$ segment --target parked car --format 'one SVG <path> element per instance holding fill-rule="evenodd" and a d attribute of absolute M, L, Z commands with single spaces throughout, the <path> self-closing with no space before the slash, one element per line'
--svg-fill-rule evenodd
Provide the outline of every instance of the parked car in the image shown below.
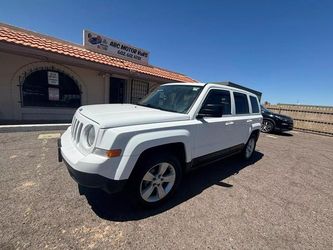
<path fill-rule="evenodd" d="M 231 155 L 240 154 L 246 159 L 250 159 L 255 151 L 256 143 L 259 136 L 262 119 L 258 98 L 255 94 L 244 90 L 218 84 L 190 83 L 173 83 L 162 85 L 136 105 L 132 104 L 109 104 L 82 106 L 75 113 L 72 124 L 61 137 L 58 145 L 59 161 L 63 159 L 66 164 L 70 174 L 80 185 L 102 189 L 110 193 L 116 192 L 126 188 L 142 204 L 148 206 L 156 206 L 160 204 L 172 195 L 178 187 L 184 173 L 198 166 L 203 166 Z"/>
<path fill-rule="evenodd" d="M 261 132 L 266 133 L 270 133 L 274 131 L 280 131 L 280 132 L 284 131 L 288 131 L 293 129 L 293 120 L 291 117 L 275 113 L 267 109 L 261 105 L 261 111 L 263 118 L 263 120 L 261 128 Z"/>

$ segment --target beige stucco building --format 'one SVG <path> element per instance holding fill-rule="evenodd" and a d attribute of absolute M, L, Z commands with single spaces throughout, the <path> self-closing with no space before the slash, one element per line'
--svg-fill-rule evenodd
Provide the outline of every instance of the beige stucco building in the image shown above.
<path fill-rule="evenodd" d="M 184 75 L 149 65 L 144 65 L 88 50 L 80 45 L 71 43 L 37 33 L 0 23 L 0 123 L 4 123 L 35 121 L 69 121 L 77 107 L 83 105 L 105 103 L 135 103 L 158 85 L 168 82 L 190 82 L 195 81 Z"/>

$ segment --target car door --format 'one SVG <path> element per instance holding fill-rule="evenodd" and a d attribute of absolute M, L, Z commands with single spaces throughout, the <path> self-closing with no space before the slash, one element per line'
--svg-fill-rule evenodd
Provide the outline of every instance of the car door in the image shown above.
<path fill-rule="evenodd" d="M 250 109 L 249 102 L 247 94 L 234 91 L 233 94 L 234 102 L 235 106 L 234 125 L 234 134 L 235 138 L 234 138 L 236 145 L 242 144 L 246 143 L 251 132 L 251 125 L 253 121 L 252 116 L 250 113 Z"/>
<path fill-rule="evenodd" d="M 226 90 L 218 89 L 211 89 L 208 93 L 201 107 L 201 110 L 208 105 L 222 105 L 222 113 L 223 113 L 221 117 L 213 117 L 205 116 L 197 120 L 200 122 L 198 123 L 195 138 L 195 143 L 193 153 L 194 158 L 215 154 L 215 156 L 218 156 L 218 153 L 228 148 L 233 146 L 233 138 L 232 126 L 232 122 L 230 122 L 231 112 L 231 95 L 230 91 Z"/>

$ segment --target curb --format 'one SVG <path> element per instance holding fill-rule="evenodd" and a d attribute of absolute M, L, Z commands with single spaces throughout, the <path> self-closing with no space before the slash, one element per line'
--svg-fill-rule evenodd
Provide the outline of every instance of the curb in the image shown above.
<path fill-rule="evenodd" d="M 68 123 L 64 123 L 60 124 L 31 124 L 11 125 L 0 125 L 0 133 L 13 132 L 21 132 L 40 131 L 59 130 L 65 130 L 72 124 Z"/>

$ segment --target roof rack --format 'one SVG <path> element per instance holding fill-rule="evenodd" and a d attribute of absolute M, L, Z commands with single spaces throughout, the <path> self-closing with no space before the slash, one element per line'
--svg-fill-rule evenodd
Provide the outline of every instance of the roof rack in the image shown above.
<path fill-rule="evenodd" d="M 258 91 L 248 88 L 238 84 L 231 82 L 228 81 L 224 82 L 207 82 L 210 84 L 217 84 L 233 87 L 237 88 L 250 92 L 254 94 L 258 97 L 259 101 L 261 100 L 262 93 Z"/>

